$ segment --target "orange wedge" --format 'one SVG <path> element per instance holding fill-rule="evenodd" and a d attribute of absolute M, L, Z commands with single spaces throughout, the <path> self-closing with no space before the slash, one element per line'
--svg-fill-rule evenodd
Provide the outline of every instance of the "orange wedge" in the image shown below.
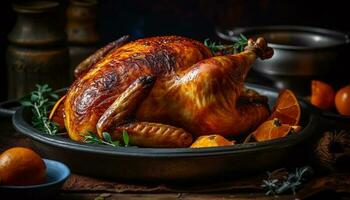
<path fill-rule="evenodd" d="M 276 117 L 275 119 L 269 120 L 260 125 L 252 134 L 255 140 L 259 142 L 262 141 L 270 140 L 287 136 L 288 134 L 292 132 L 292 131 L 296 133 L 300 131 L 302 127 L 298 126 L 293 126 L 286 124 L 281 124 L 280 119 L 279 121 Z"/>
<path fill-rule="evenodd" d="M 280 124 L 287 124 L 292 126 L 294 125 L 298 125 L 299 123 L 301 112 L 300 106 L 298 101 L 296 97 L 293 92 L 287 89 L 286 89 L 281 92 L 280 93 L 278 97 L 274 107 L 273 106 L 271 117 L 270 115 L 269 120 L 276 118 L 282 123 Z"/>
<path fill-rule="evenodd" d="M 220 135 L 204 135 L 206 136 L 201 136 L 197 138 L 195 142 L 189 147 L 191 148 L 195 148 L 212 147 L 223 146 L 234 145 L 234 142 L 228 140 Z"/>
<path fill-rule="evenodd" d="M 64 122 L 64 101 L 66 96 L 64 95 L 58 100 L 52 109 L 49 116 L 49 120 L 50 120 L 58 124 L 60 128 L 64 129 L 63 128 L 65 127 Z"/>
<path fill-rule="evenodd" d="M 324 109 L 332 109 L 334 106 L 334 98 L 335 94 L 334 90 L 331 85 L 328 84 L 324 82 L 316 80 L 313 80 L 311 84 L 311 104 L 319 108 Z"/>

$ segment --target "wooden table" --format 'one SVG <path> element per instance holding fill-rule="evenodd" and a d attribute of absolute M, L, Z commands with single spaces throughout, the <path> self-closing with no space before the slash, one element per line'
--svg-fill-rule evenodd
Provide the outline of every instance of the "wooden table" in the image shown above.
<path fill-rule="evenodd" d="M 55 199 L 59 199 L 75 200 L 82 199 L 103 199 L 110 200 L 114 199 L 123 200 L 156 199 L 192 200 L 207 199 L 228 199 L 237 200 L 256 199 L 260 200 L 275 199 L 279 199 L 283 200 L 288 199 L 333 199 L 331 200 L 340 199 L 350 199 L 350 173 L 346 174 L 331 174 L 327 177 L 321 177 L 312 181 L 303 188 L 299 190 L 295 196 L 291 194 L 287 195 L 271 196 L 267 196 L 261 192 L 247 192 L 231 191 L 219 193 L 144 193 L 140 192 L 136 193 L 117 193 L 95 192 L 71 192 L 61 191 L 59 195 Z M 13 146 L 23 146 L 30 147 L 30 140 L 15 132 L 9 120 L 1 118 L 0 125 L 0 150 L 2 151 Z"/>
<path fill-rule="evenodd" d="M 82 199 L 87 200 L 103 199 L 110 200 L 114 199 L 123 200 L 182 200 L 203 200 L 209 199 L 232 200 L 249 200 L 247 199 L 266 200 L 273 199 L 288 200 L 295 199 L 293 196 L 287 195 L 276 197 L 267 196 L 262 194 L 239 194 L 231 193 L 233 194 L 228 193 L 220 194 L 202 194 L 182 193 L 148 194 L 117 194 L 105 193 L 99 194 L 91 193 L 79 194 L 75 193 L 69 194 L 70 193 L 60 194 L 60 199 L 74 200 L 78 200 Z"/>

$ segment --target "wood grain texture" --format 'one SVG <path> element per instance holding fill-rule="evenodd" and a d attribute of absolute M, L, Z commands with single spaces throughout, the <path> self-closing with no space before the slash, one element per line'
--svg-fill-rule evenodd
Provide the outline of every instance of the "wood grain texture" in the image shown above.
<path fill-rule="evenodd" d="M 258 200 L 295 200 L 295 197 L 292 195 L 282 195 L 277 197 L 271 196 L 267 196 L 263 194 L 233 194 L 229 193 L 219 194 L 202 194 L 180 193 L 153 194 L 123 194 L 101 193 L 91 193 L 79 194 L 61 193 L 59 199 L 76 200 L 103 200 L 101 199 L 110 200 L 168 200 L 249 200 L 253 199 Z"/>

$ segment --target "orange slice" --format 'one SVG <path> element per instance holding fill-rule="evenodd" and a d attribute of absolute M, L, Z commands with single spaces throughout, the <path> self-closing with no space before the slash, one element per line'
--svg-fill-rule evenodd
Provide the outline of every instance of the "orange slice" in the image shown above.
<path fill-rule="evenodd" d="M 319 108 L 324 109 L 329 109 L 333 108 L 334 104 L 334 99 L 335 93 L 333 87 L 328 84 L 324 82 L 316 80 L 313 80 L 311 84 L 311 104 Z"/>
<path fill-rule="evenodd" d="M 49 120 L 50 120 L 58 124 L 61 129 L 63 129 L 65 127 L 64 120 L 64 101 L 66 96 L 64 95 L 58 100 L 52 109 L 49 116 Z"/>
<path fill-rule="evenodd" d="M 270 115 L 269 120 L 276 118 L 283 124 L 294 125 L 298 125 L 299 123 L 301 112 L 300 106 L 298 101 L 296 97 L 293 92 L 287 89 L 286 89 L 281 92 L 280 93 L 278 97 L 274 107 L 273 106 L 271 117 Z"/>
<path fill-rule="evenodd" d="M 252 134 L 255 140 L 259 142 L 262 141 L 270 140 L 287 136 L 288 134 L 292 132 L 292 131 L 296 133 L 300 131 L 302 127 L 298 126 L 293 126 L 286 124 L 281 124 L 280 119 L 279 121 L 276 117 L 275 119 L 269 120 L 260 125 Z"/>
<path fill-rule="evenodd" d="M 195 148 L 212 147 L 223 146 L 234 145 L 234 142 L 232 141 L 230 141 L 220 135 L 204 135 L 206 136 L 201 136 L 197 138 L 195 142 L 189 147 L 191 148 Z"/>

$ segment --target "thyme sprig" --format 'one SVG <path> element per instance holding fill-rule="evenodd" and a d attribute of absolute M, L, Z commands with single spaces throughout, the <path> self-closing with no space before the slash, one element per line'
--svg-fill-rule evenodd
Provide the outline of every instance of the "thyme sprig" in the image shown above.
<path fill-rule="evenodd" d="M 33 91 L 28 95 L 22 98 L 20 101 L 23 106 L 30 107 L 32 111 L 33 115 L 32 120 L 32 125 L 38 130 L 50 135 L 55 135 L 58 133 L 59 127 L 57 124 L 49 120 L 48 115 L 51 108 L 55 103 L 59 97 L 58 96 L 47 84 L 41 85 L 37 84 L 35 90 Z"/>
<path fill-rule="evenodd" d="M 233 44 L 229 45 L 223 45 L 220 43 L 216 43 L 209 40 L 211 39 L 207 39 L 204 41 L 204 45 L 208 47 L 214 54 L 235 54 L 244 51 L 244 47 L 248 44 L 248 39 L 242 34 L 240 34 L 240 36 Z"/>
<path fill-rule="evenodd" d="M 128 147 L 129 145 L 129 137 L 128 133 L 124 130 L 123 129 L 122 136 L 123 139 L 122 143 L 118 140 L 113 140 L 108 132 L 103 132 L 102 135 L 102 139 L 99 137 L 94 133 L 91 131 L 87 131 L 87 134 L 80 134 L 83 138 L 84 136 L 83 142 L 90 144 L 102 144 L 111 146 L 115 147 L 119 147 L 123 146 Z"/>
<path fill-rule="evenodd" d="M 267 180 L 263 180 L 261 187 L 267 190 L 266 195 L 275 195 L 284 193 L 290 191 L 292 191 L 295 196 L 296 191 L 302 184 L 306 179 L 306 175 L 307 176 L 313 173 L 312 167 L 306 166 L 301 168 L 296 168 L 295 173 L 288 173 L 288 175 L 284 176 L 283 177 L 279 179 L 274 177 L 274 173 L 268 172 L 267 171 L 268 176 Z"/>

